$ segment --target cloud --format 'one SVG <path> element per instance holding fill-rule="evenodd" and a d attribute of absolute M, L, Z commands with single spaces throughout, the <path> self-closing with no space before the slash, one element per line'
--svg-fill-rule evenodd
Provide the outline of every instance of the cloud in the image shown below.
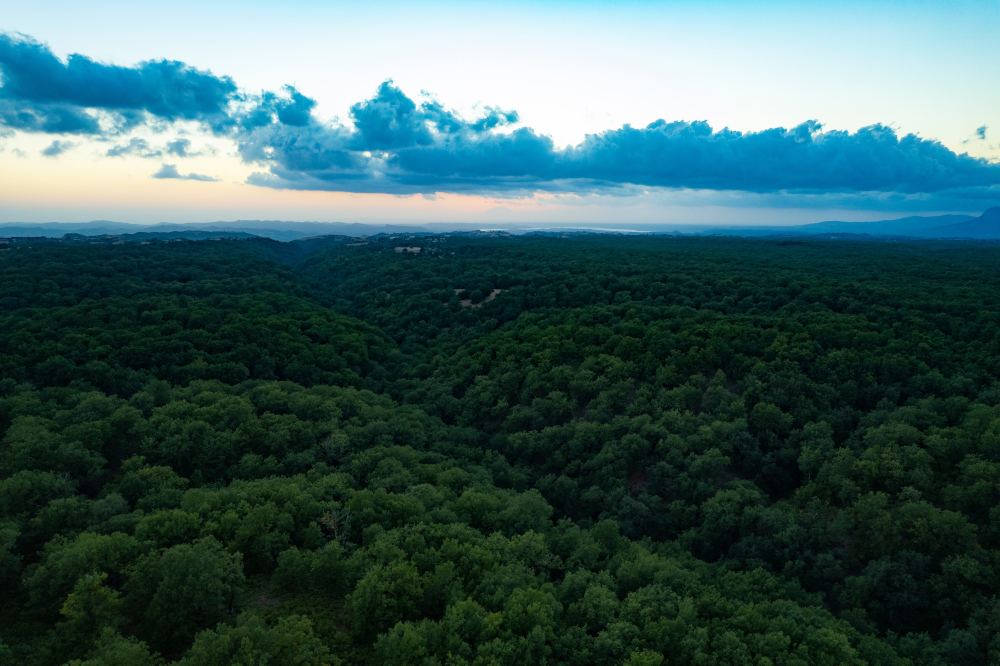
<path fill-rule="evenodd" d="M 1000 198 L 1000 165 L 952 151 L 940 143 L 910 134 L 900 137 L 892 128 L 877 124 L 853 132 L 825 131 L 818 121 L 807 121 L 794 127 L 742 133 L 725 128 L 716 131 L 706 121 L 657 121 L 645 127 L 626 126 L 587 136 L 580 144 L 560 149 L 546 136 L 524 127 L 503 134 L 491 130 L 518 122 L 517 113 L 488 108 L 485 117 L 468 122 L 433 101 L 418 105 L 388 81 L 380 86 L 373 98 L 350 107 L 354 128 L 311 121 L 308 125 L 260 124 L 236 137 L 243 160 L 265 166 L 268 172 L 255 172 L 247 181 L 260 186 L 287 189 L 410 194 L 444 192 L 490 194 L 546 192 L 595 192 L 633 194 L 637 188 L 684 188 L 722 191 L 824 193 L 894 192 L 907 194 L 949 191 L 973 198 Z"/>
<path fill-rule="evenodd" d="M 985 140 L 986 136 L 987 126 L 983 125 L 976 129 L 974 134 L 977 138 L 981 140 Z"/>
<path fill-rule="evenodd" d="M 282 88 L 281 94 L 268 91 L 252 96 L 248 95 L 243 98 L 244 106 L 234 117 L 235 121 L 240 128 L 247 130 L 276 123 L 289 126 L 301 127 L 309 124 L 312 120 L 311 113 L 316 104 L 315 100 L 302 95 L 296 88 L 287 85 Z"/>
<path fill-rule="evenodd" d="M 12 129 L 30 132 L 55 133 L 98 134 L 101 130 L 100 125 L 96 118 L 82 109 L 62 104 L 36 104 L 19 100 L 5 99 L 0 96 L 0 124 Z M 0 88 L 1 96 L 4 89 Z"/>
<path fill-rule="evenodd" d="M 191 143 L 189 139 L 181 138 L 167 143 L 167 150 L 168 154 L 172 154 L 181 157 L 188 157 L 189 155 L 188 149 L 189 149 Z"/>
<path fill-rule="evenodd" d="M 349 122 L 324 122 L 315 115 L 316 102 L 292 86 L 252 94 L 239 90 L 229 77 L 214 75 L 177 61 L 146 61 L 130 68 L 100 63 L 75 53 L 63 63 L 44 45 L 25 37 L 0 34 L 0 129 L 63 134 L 97 134 L 124 131 L 147 122 L 195 121 L 209 135 L 233 140 L 243 162 L 260 167 L 246 182 L 269 188 L 403 195 L 453 193 L 522 197 L 541 192 L 633 196 L 653 189 L 809 196 L 837 196 L 882 200 L 885 195 L 951 201 L 1000 200 L 1000 164 L 953 151 L 938 142 L 910 134 L 901 136 L 889 127 L 878 123 L 852 132 L 827 130 L 816 120 L 749 133 L 711 127 L 706 121 L 656 121 L 644 127 L 623 126 L 586 136 L 578 145 L 558 148 L 549 136 L 519 124 L 518 113 L 486 105 L 478 117 L 467 120 L 428 95 L 421 101 L 412 100 L 389 80 L 379 85 L 372 97 L 350 106 Z M 157 150 L 139 138 L 111 148 L 107 155 L 194 157 L 189 140 L 182 137 Z M 181 175 L 173 165 L 165 165 L 154 177 L 215 180 L 195 174 Z M 975 135 L 985 140 L 985 125 Z"/>
<path fill-rule="evenodd" d="M 41 155 L 48 157 L 56 157 L 66 152 L 76 146 L 76 143 L 69 141 L 55 140 L 47 147 L 41 151 Z"/>
<path fill-rule="evenodd" d="M 163 156 L 164 152 L 169 155 L 185 158 L 201 156 L 207 152 L 215 152 L 209 149 L 198 151 L 190 151 L 191 141 L 185 138 L 181 138 L 167 142 L 164 148 L 156 148 L 150 145 L 145 139 L 133 137 L 127 143 L 117 145 L 107 150 L 106 155 L 110 157 L 133 155 L 145 158 L 154 158 Z"/>
<path fill-rule="evenodd" d="M 415 146 L 432 146 L 438 136 L 455 136 L 460 134 L 479 135 L 500 126 L 515 124 L 518 120 L 517 113 L 486 107 L 487 115 L 472 123 L 467 123 L 456 114 L 445 109 L 440 103 L 433 101 L 424 102 L 419 107 L 389 80 L 381 84 L 372 99 L 352 105 L 350 111 L 355 129 L 352 145 L 357 149 L 364 151 L 408 148 Z"/>
<path fill-rule="evenodd" d="M 316 105 L 315 101 L 301 94 L 293 86 L 285 86 L 285 90 L 289 96 L 289 100 L 278 100 L 276 104 L 276 111 L 279 122 L 286 125 L 297 126 L 304 126 L 309 123 L 312 108 Z"/>
<path fill-rule="evenodd" d="M 150 177 L 157 179 L 173 179 L 188 180 L 208 182 L 219 182 L 220 179 L 209 176 L 194 173 L 180 174 L 175 165 L 167 164 L 162 164 L 162 168 Z"/>
<path fill-rule="evenodd" d="M 115 157 L 129 155 L 134 155 L 145 158 L 152 158 L 162 156 L 162 151 L 157 149 L 152 148 L 146 140 L 139 138 L 131 138 L 128 143 L 115 146 L 107 150 L 106 155 L 110 157 Z"/>
<path fill-rule="evenodd" d="M 350 111 L 355 127 L 353 146 L 360 150 L 405 148 L 415 145 L 429 146 L 434 142 L 430 129 L 425 121 L 424 114 L 420 113 L 416 104 L 397 88 L 391 85 L 391 81 L 387 81 L 380 86 L 372 99 L 352 105 Z"/>
<path fill-rule="evenodd" d="M 102 64 L 80 54 L 71 54 L 65 63 L 56 57 L 47 46 L 26 37 L 0 33 L 0 69 L 3 85 L 0 89 L 0 123 L 22 131 L 97 134 L 102 131 L 98 118 L 90 110 L 102 110 L 111 114 L 113 123 L 118 129 L 126 129 L 142 122 L 146 113 L 167 120 L 196 120 L 211 125 L 223 125 L 229 120 L 228 107 L 237 97 L 237 85 L 228 77 L 217 77 L 208 72 L 195 69 L 181 62 L 164 60 L 143 62 L 133 67 Z"/>
<path fill-rule="evenodd" d="M 196 152 L 191 150 L 191 140 L 184 138 L 180 138 L 166 143 L 166 153 L 183 158 L 196 157 L 207 154 L 205 153 L 216 154 L 216 149 L 209 147 L 204 148 Z"/>

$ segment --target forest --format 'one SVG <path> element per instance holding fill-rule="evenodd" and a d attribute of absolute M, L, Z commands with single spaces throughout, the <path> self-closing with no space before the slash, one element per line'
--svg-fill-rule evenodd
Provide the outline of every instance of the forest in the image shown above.
<path fill-rule="evenodd" d="M 252 239 L 110 244 L 17 243 L 0 250 L 0 664 L 39 666 L 348 666 L 586 666 L 1000 665 L 1000 245 L 974 242 L 647 237 L 587 234 L 566 237 L 469 235 L 381 236 L 329 245 Z"/>

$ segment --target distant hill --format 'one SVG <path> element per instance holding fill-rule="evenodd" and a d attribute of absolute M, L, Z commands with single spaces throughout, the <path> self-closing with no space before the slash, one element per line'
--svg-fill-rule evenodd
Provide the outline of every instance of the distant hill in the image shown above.
<path fill-rule="evenodd" d="M 1000 238 L 1000 206 L 995 206 L 985 211 L 980 217 L 950 225 L 927 229 L 926 232 L 938 237 L 990 239 Z"/>
<path fill-rule="evenodd" d="M 40 237 L 59 238 L 70 232 L 88 236 L 134 234 L 169 234 L 177 232 L 182 236 L 194 239 L 191 235 L 195 231 L 208 233 L 197 238 L 201 238 L 245 234 L 264 237 L 286 242 L 308 237 L 339 235 L 354 237 L 371 236 L 379 234 L 432 233 L 428 228 L 413 225 L 371 224 L 328 222 L 292 222 L 249 220 L 200 224 L 163 224 L 145 225 L 103 221 L 84 223 L 20 223 L 0 224 L 0 237 Z"/>
<path fill-rule="evenodd" d="M 913 235 L 925 230 L 959 224 L 974 219 L 971 215 L 942 215 L 940 216 L 911 216 L 903 218 L 870 222 L 849 222 L 833 221 L 804 225 L 796 228 L 808 233 L 845 232 L 854 233 L 905 235 Z"/>
<path fill-rule="evenodd" d="M 868 222 L 853 222 L 833 221 L 791 226 L 703 228 L 698 230 L 698 235 L 732 235 L 745 237 L 778 236 L 810 236 L 834 234 L 838 236 L 857 235 L 872 237 L 891 237 L 933 239 L 1000 239 L 1000 207 L 992 207 L 978 217 L 965 215 L 911 216 L 897 219 Z"/>
<path fill-rule="evenodd" d="M 259 237 L 257 235 L 239 231 L 216 231 L 197 229 L 188 229 L 183 231 L 143 232 L 121 234 L 120 238 L 126 241 L 137 242 L 157 240 L 208 240 L 224 238 L 233 238 L 242 239 Z"/>
<path fill-rule="evenodd" d="M 720 234 L 744 236 L 804 236 L 820 234 L 842 234 L 878 236 L 899 236 L 922 237 L 930 230 L 954 226 L 975 219 L 968 215 L 943 215 L 939 216 L 911 216 L 897 219 L 865 222 L 828 221 L 803 225 L 785 226 L 732 227 L 703 228 L 698 232 L 702 235 L 716 235 Z"/>
<path fill-rule="evenodd" d="M 89 244 L 153 243 L 160 242 L 234 239 L 241 240 L 261 237 L 243 232 L 217 232 L 193 229 L 171 232 L 150 232 L 107 234 L 85 234 L 73 232 L 56 235 L 52 233 L 40 233 L 38 229 L 9 227 L 0 229 L 0 244 L 5 246 L 9 243 L 35 243 L 39 242 L 52 243 Z"/>
<path fill-rule="evenodd" d="M 357 237 L 342 235 L 325 235 L 321 236 L 315 236 L 296 239 L 292 243 L 299 247 L 303 252 L 311 252 L 326 247 L 345 244 L 357 241 Z"/>
<path fill-rule="evenodd" d="M 76 233 L 89 236 L 106 234 L 111 235 L 148 231 L 149 227 L 138 225 L 101 221 L 96 221 L 88 223 L 44 223 L 38 224 L 22 223 L 0 224 L 0 236 L 7 237 L 60 237 L 68 233 Z"/>
<path fill-rule="evenodd" d="M 238 220 L 203 224 L 169 224 L 142 225 L 105 221 L 81 223 L 0 224 L 0 237 L 37 237 L 60 238 L 69 233 L 91 236 L 131 236 L 138 240 L 137 234 L 151 234 L 150 238 L 187 238 L 192 240 L 218 237 L 259 236 L 284 242 L 307 241 L 302 247 L 315 248 L 343 243 L 350 239 L 383 235 L 460 234 L 481 232 L 485 226 L 481 223 L 454 223 L 430 222 L 423 225 L 328 222 L 299 222 L 268 220 Z M 829 221 L 791 226 L 740 226 L 665 224 L 636 224 L 625 226 L 609 223 L 599 228 L 585 225 L 573 226 L 540 224 L 529 227 L 518 224 L 490 222 L 489 228 L 517 234 L 529 233 L 558 235 L 577 233 L 644 233 L 694 235 L 723 235 L 747 237 L 837 235 L 860 235 L 881 237 L 1000 239 L 1000 207 L 993 207 L 978 217 L 967 215 L 911 216 L 896 219 L 862 222 Z"/>

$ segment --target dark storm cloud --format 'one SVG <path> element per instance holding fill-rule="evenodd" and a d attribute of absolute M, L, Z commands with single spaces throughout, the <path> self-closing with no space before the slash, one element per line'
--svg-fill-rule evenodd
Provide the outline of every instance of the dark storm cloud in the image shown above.
<path fill-rule="evenodd" d="M 168 179 L 189 180 L 207 182 L 217 182 L 220 180 L 210 176 L 193 173 L 183 174 L 178 172 L 176 165 L 166 164 L 162 164 L 162 168 L 150 177 L 157 179 Z"/>
<path fill-rule="evenodd" d="M 65 63 L 55 56 L 47 46 L 24 37 L 0 33 L 0 68 L 3 84 L 0 88 L 0 121 L 17 129 L 29 131 L 94 134 L 100 131 L 98 120 L 87 110 L 102 110 L 114 114 L 117 125 L 129 127 L 142 122 L 144 112 L 166 120 L 195 120 L 220 125 L 226 123 L 228 106 L 236 98 L 237 87 L 231 79 L 195 69 L 181 62 L 165 60 L 143 62 L 133 67 L 124 67 L 96 62 L 83 55 L 71 54 Z"/>

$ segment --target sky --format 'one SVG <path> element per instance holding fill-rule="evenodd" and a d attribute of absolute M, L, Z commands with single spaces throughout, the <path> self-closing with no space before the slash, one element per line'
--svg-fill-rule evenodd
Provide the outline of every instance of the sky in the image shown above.
<path fill-rule="evenodd" d="M 607 224 L 784 224 L 978 212 L 1000 203 L 1000 2 L 982 2 L 427 2 L 133 2 L 37 0 L 4 5 L 0 23 L 0 223 L 107 220 L 142 223 L 227 221 L 243 219 L 412 222 L 448 221 L 596 226 Z"/>

